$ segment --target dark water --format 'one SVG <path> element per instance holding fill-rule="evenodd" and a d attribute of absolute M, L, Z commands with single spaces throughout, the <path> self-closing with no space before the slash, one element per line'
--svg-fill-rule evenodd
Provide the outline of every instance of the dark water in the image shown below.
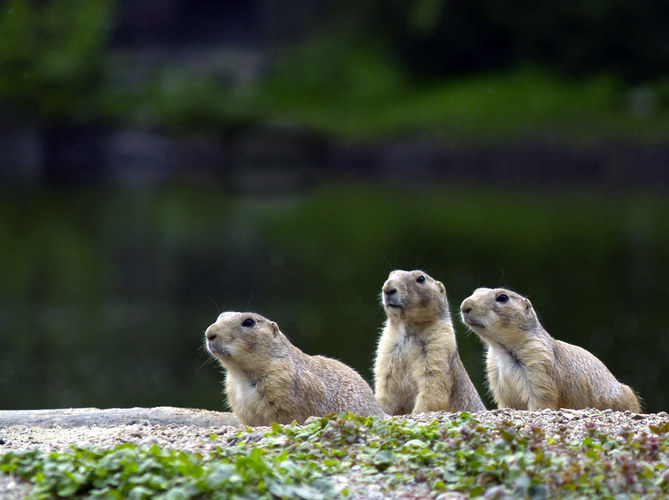
<path fill-rule="evenodd" d="M 293 197 L 234 197 L 221 187 L 166 187 L 138 190 L 116 189 L 2 191 L 0 204 L 0 408 L 98 407 L 167 405 L 223 409 L 220 369 L 202 350 L 203 331 L 222 310 L 254 310 L 278 322 L 283 331 L 307 353 L 329 355 L 352 365 L 369 380 L 377 336 L 384 318 L 377 294 L 391 268 L 421 268 L 446 284 L 453 313 L 476 286 L 506 286 L 530 297 L 546 329 L 554 336 L 593 351 L 619 378 L 641 392 L 649 412 L 669 408 L 665 361 L 669 356 L 669 201 L 660 195 L 609 195 L 580 192 L 527 193 L 455 188 L 405 189 L 367 185 L 323 186 Z M 455 319 L 461 356 L 479 391 L 485 392 L 481 343 Z"/>

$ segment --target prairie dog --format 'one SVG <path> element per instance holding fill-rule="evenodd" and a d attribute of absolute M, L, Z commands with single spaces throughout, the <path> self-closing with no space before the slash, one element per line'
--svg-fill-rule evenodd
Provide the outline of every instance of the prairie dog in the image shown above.
<path fill-rule="evenodd" d="M 461 304 L 461 317 L 464 323 L 487 344 L 487 374 L 490 387 L 498 407 L 533 410 L 566 408 L 577 409 L 589 408 L 618 410 L 641 411 L 639 400 L 631 388 L 619 382 L 599 359 L 583 348 L 557 340 L 550 336 L 539 322 L 530 300 L 512 291 L 501 288 L 479 288 Z"/>
<path fill-rule="evenodd" d="M 228 400 L 233 412 L 242 423 L 252 426 L 267 426 L 274 422 L 285 424 L 295 421 L 302 424 L 309 416 L 321 416 L 332 413 L 353 413 L 364 416 L 375 415 L 382 416 L 383 412 L 370 387 L 356 371 L 341 362 L 322 356 L 311 356 L 304 353 L 290 342 L 279 329 L 277 324 L 256 313 L 223 312 L 205 332 L 206 346 L 210 353 L 217 358 L 227 371 L 225 387 Z"/>
<path fill-rule="evenodd" d="M 385 412 L 392 415 L 444 410 L 452 412 L 461 411 L 484 411 L 485 407 L 466 371 L 459 356 L 444 285 L 420 270 L 409 271 L 395 270 L 390 273 L 382 288 L 381 299 L 387 318 L 378 344 L 374 370 L 375 378 L 375 394 Z"/>

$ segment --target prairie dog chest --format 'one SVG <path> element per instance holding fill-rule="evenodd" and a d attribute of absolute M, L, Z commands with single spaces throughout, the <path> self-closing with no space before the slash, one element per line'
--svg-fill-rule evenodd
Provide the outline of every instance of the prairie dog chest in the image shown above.
<path fill-rule="evenodd" d="M 529 396 L 533 392 L 529 383 L 527 369 L 521 360 L 514 353 L 503 348 L 491 347 L 488 353 L 488 367 L 491 378 L 491 382 L 496 388 L 502 398 L 510 406 L 518 408 L 527 407 L 529 402 Z"/>
<path fill-rule="evenodd" d="M 253 381 L 245 376 L 236 376 L 230 374 L 228 382 L 228 388 L 242 404 L 246 401 L 254 401 L 263 399 L 258 389 L 257 383 Z"/>
<path fill-rule="evenodd" d="M 398 387 L 413 387 L 414 383 L 414 372 L 418 366 L 422 366 L 424 362 L 427 342 L 424 340 L 406 331 L 403 327 L 394 339 L 387 346 L 387 354 L 388 362 L 393 379 Z"/>
<path fill-rule="evenodd" d="M 250 378 L 246 374 L 233 371 L 229 371 L 226 381 L 226 392 L 231 403 L 238 408 L 238 412 L 247 416 L 247 420 L 267 419 L 271 420 L 276 412 L 275 404 L 267 399 L 263 391 L 260 383 Z"/>

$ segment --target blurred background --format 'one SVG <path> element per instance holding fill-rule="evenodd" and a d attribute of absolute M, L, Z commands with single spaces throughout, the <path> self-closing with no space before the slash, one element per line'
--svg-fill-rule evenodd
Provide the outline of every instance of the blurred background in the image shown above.
<path fill-rule="evenodd" d="M 555 337 L 588 348 L 642 395 L 648 412 L 669 409 L 666 366 L 669 351 L 669 4 L 663 0 L 587 0 L 579 2 L 540 2 L 525 0 L 324 0 L 116 0 L 0 0 L 0 409 L 169 405 L 224 410 L 220 369 L 203 350 L 203 331 L 224 310 L 254 310 L 278 322 L 285 334 L 306 353 L 333 356 L 356 368 L 370 383 L 376 340 L 385 317 L 377 296 L 390 270 L 421 268 L 447 286 L 462 359 L 481 394 L 486 393 L 482 345 L 456 318 L 460 302 L 479 286 L 506 286 L 531 298 L 545 328 Z"/>

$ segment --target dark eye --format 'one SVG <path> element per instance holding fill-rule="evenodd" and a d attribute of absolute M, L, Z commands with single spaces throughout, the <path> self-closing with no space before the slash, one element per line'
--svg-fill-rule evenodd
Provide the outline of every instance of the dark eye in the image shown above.
<path fill-rule="evenodd" d="M 252 327 L 256 324 L 254 320 L 250 318 L 246 318 L 242 323 L 242 326 L 245 327 L 251 328 Z"/>
<path fill-rule="evenodd" d="M 505 303 L 508 302 L 509 298 L 507 294 L 502 293 L 496 297 L 496 301 L 501 303 Z"/>
<path fill-rule="evenodd" d="M 420 283 L 424 283 L 425 281 L 425 276 L 421 275 L 416 279 L 416 282 Z"/>

